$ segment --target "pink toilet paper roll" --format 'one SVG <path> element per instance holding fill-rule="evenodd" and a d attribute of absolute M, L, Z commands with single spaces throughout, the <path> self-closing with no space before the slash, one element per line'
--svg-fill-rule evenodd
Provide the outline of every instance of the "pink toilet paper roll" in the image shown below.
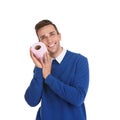
<path fill-rule="evenodd" d="M 42 42 L 38 42 L 34 44 L 33 44 L 31 48 L 31 50 L 35 56 L 39 59 L 43 59 L 43 56 L 46 51 L 47 53 L 47 49 L 44 43 Z"/>

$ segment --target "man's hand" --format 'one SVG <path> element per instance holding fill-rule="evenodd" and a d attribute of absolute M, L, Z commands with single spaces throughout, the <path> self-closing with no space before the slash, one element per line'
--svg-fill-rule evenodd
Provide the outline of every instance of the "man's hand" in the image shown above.
<path fill-rule="evenodd" d="M 30 47 L 30 55 L 36 67 L 42 68 L 42 66 L 40 60 L 37 59 L 33 53 L 32 52 Z"/>
<path fill-rule="evenodd" d="M 33 53 L 32 52 L 30 47 L 30 55 L 33 61 L 36 66 L 37 67 L 42 68 L 42 70 L 43 78 L 46 79 L 46 78 L 51 72 L 51 57 L 50 57 L 48 52 L 45 53 L 43 57 L 43 59 L 37 59 Z"/>
<path fill-rule="evenodd" d="M 44 61 L 40 60 L 42 67 L 43 78 L 46 79 L 47 77 L 51 72 L 51 57 L 50 57 L 48 52 L 47 51 L 44 55 L 44 60 L 42 60 Z"/>

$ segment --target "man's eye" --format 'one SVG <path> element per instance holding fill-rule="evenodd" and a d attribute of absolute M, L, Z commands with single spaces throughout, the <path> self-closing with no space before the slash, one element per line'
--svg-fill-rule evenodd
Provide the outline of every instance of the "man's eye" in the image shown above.
<path fill-rule="evenodd" d="M 43 40 L 47 37 L 44 36 L 39 39 Z"/>
<path fill-rule="evenodd" d="M 55 34 L 56 33 L 51 33 L 50 36 L 54 36 Z"/>

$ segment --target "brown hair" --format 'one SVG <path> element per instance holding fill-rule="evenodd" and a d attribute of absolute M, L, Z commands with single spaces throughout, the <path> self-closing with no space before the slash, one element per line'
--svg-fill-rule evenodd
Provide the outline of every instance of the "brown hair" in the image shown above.
<path fill-rule="evenodd" d="M 47 25 L 53 25 L 53 26 L 57 32 L 58 35 L 59 33 L 59 32 L 55 24 L 53 23 L 49 20 L 43 20 L 39 22 L 35 25 L 35 30 L 37 35 L 39 29 Z"/>

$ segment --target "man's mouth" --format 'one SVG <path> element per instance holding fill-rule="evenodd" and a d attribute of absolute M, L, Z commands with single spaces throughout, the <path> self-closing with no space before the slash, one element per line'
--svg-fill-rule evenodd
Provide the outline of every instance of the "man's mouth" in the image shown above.
<path fill-rule="evenodd" d="M 54 47 L 56 43 L 54 43 L 47 46 L 49 47 L 50 48 Z"/>

